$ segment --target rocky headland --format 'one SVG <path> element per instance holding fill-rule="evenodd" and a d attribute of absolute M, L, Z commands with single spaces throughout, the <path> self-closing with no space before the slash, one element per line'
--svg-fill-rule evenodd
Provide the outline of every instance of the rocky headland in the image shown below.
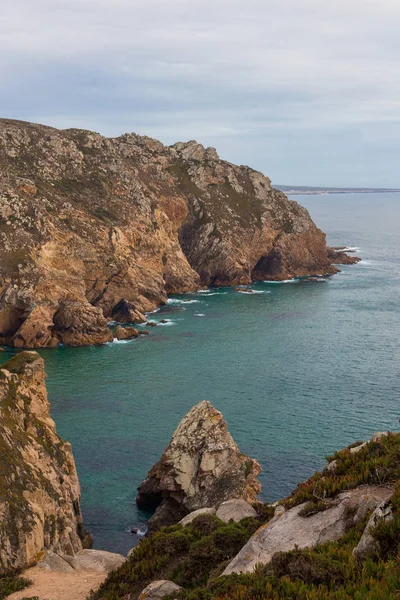
<path fill-rule="evenodd" d="M 2 119 L 0 123 L 0 343 L 20 348 L 53 347 L 60 343 L 73 346 L 104 343 L 114 338 L 107 322 L 138 323 L 146 321 L 144 314 L 166 302 L 168 294 L 193 291 L 204 285 L 241 285 L 256 280 L 284 280 L 299 276 L 333 273 L 338 269 L 332 264 L 345 260 L 327 248 L 324 234 L 313 222 L 305 209 L 272 187 L 269 178 L 246 166 L 236 166 L 220 159 L 215 149 L 207 148 L 193 141 L 168 147 L 153 139 L 130 133 L 110 140 L 90 131 L 71 129 L 62 131 L 41 125 Z"/>

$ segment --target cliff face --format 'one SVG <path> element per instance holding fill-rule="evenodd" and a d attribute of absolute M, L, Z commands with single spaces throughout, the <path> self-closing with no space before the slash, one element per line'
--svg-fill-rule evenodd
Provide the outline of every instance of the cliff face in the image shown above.
<path fill-rule="evenodd" d="M 84 130 L 60 130 L 16 121 L 0 120 L 0 341 L 19 347 L 51 347 L 60 342 L 75 345 L 106 342 L 112 338 L 106 323 L 122 300 L 132 320 L 141 320 L 143 313 L 166 301 L 168 293 L 192 291 L 201 285 L 240 284 L 256 279 L 284 279 L 300 275 L 334 272 L 326 247 L 324 234 L 315 226 L 306 210 L 272 187 L 268 178 L 246 166 L 236 166 L 219 159 L 216 151 L 193 142 L 166 147 L 158 141 L 130 133 L 112 140 Z"/>
<path fill-rule="evenodd" d="M 83 528 L 80 506 L 80 489 L 70 444 L 57 437 L 54 423 L 50 417 L 45 384 L 44 363 L 36 352 L 23 352 L 2 365 L 0 369 L 0 531 L 0 573 L 24 566 L 40 557 L 42 550 L 47 549 L 66 554 L 73 554 L 89 543 L 90 538 Z"/>

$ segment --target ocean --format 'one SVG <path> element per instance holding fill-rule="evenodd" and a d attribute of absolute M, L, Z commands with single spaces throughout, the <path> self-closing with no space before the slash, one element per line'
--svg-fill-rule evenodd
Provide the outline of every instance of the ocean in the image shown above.
<path fill-rule="evenodd" d="M 262 498 L 270 502 L 289 494 L 296 484 L 324 466 L 325 456 L 355 441 L 367 439 L 377 431 L 399 429 L 400 405 L 400 304 L 400 193 L 296 196 L 296 200 L 307 207 L 317 225 L 327 233 L 328 244 L 354 247 L 363 261 L 355 266 L 341 266 L 342 272 L 326 280 L 255 284 L 251 295 L 229 288 L 206 290 L 193 294 L 172 297 L 167 305 L 150 317 L 154 320 L 169 319 L 166 324 L 150 329 L 151 335 L 129 342 L 115 342 L 102 347 L 64 348 L 40 351 L 46 362 L 48 393 L 59 434 L 72 443 L 82 488 L 82 502 L 85 524 L 94 536 L 94 547 L 125 554 L 138 540 L 128 529 L 143 524 L 148 516 L 135 506 L 136 488 L 164 450 L 178 422 L 192 406 L 205 398 L 223 413 L 231 433 L 241 450 L 261 463 Z"/>

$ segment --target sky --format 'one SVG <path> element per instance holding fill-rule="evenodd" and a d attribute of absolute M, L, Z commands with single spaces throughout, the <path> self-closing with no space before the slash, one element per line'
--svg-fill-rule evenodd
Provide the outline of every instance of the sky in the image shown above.
<path fill-rule="evenodd" d="M 193 139 L 217 148 L 221 158 L 261 170 L 276 184 L 302 185 L 400 187 L 400 0 L 165 0 L 0 0 L 0 116 L 42 123 L 61 128 L 75 127 L 93 130 L 112 137 L 131 131 L 159 139 L 167 144 Z"/>

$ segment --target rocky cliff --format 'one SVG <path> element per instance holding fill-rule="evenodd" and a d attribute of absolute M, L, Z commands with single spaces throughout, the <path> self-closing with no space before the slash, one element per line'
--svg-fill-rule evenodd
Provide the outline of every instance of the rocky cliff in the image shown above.
<path fill-rule="evenodd" d="M 71 345 L 102 343 L 112 339 L 106 321 L 112 319 L 133 322 L 143 320 L 143 313 L 165 302 L 168 293 L 192 291 L 202 285 L 244 284 L 257 279 L 286 279 L 294 276 L 334 272 L 333 257 L 328 255 L 323 232 L 317 228 L 304 208 L 273 188 L 268 178 L 246 166 L 236 166 L 220 159 L 215 150 L 190 141 L 167 147 L 155 140 L 133 134 L 107 139 L 96 133 L 74 129 L 61 131 L 48 127 L 18 121 L 0 120 L 0 342 L 20 347 L 51 347 L 60 342 Z"/>
<path fill-rule="evenodd" d="M 1 517 L 0 540 L 0 573 L 24 566 L 40 558 L 44 549 L 71 555 L 90 543 L 90 536 L 84 531 L 80 506 L 80 489 L 71 447 L 56 434 L 55 425 L 50 416 L 45 383 L 44 362 L 36 352 L 24 352 L 17 355 L 0 367 L 0 513 Z"/>
<path fill-rule="evenodd" d="M 203 401 L 191 409 L 178 425 L 167 448 L 161 458 L 148 473 L 147 477 L 140 486 L 137 501 L 139 505 L 149 508 L 157 508 L 155 514 L 149 521 L 150 530 L 178 522 L 187 513 L 206 507 L 217 507 L 226 500 L 241 499 L 253 503 L 262 489 L 257 477 L 262 470 L 258 462 L 241 453 L 231 436 L 221 413 L 214 408 L 209 402 Z"/>

